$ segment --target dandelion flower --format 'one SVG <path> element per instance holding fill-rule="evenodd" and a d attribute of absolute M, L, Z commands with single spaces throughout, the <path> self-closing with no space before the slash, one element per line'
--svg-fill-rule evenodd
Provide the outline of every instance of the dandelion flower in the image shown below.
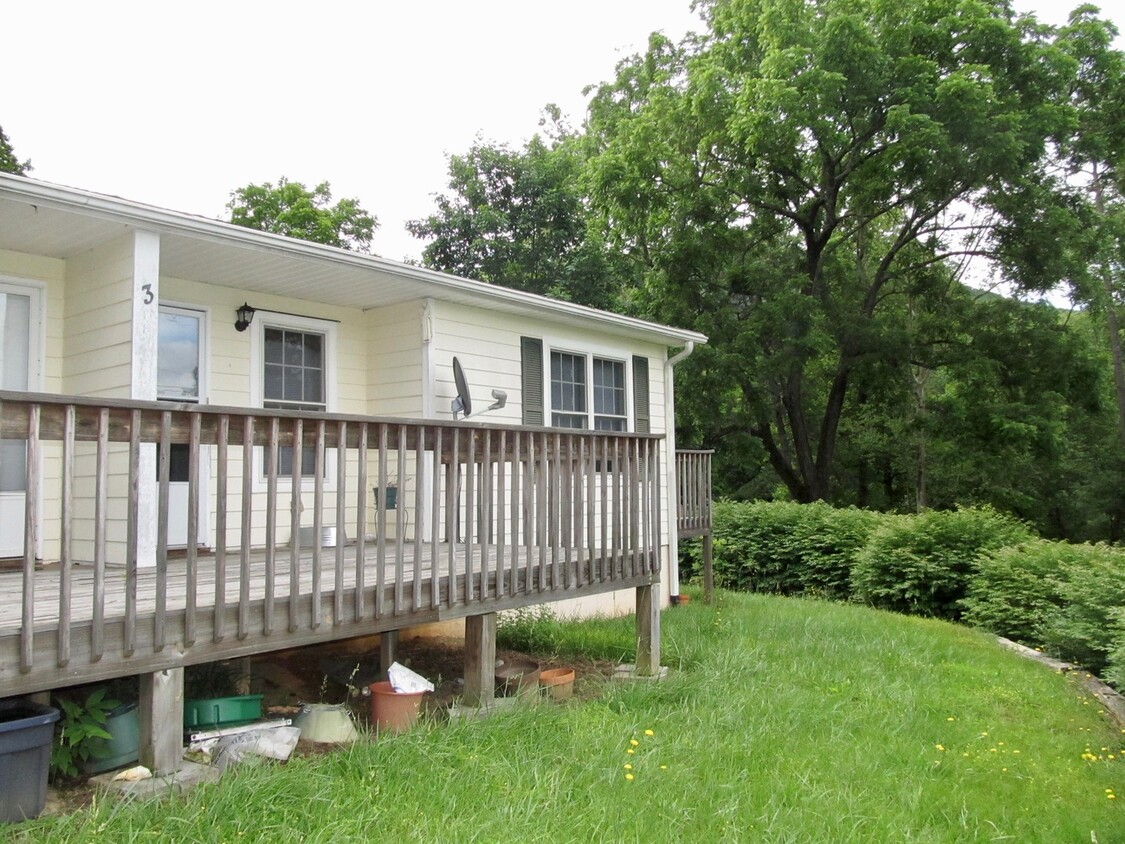
<path fill-rule="evenodd" d="M 644 735 L 650 737 L 654 736 L 654 731 L 651 729 L 647 729 L 644 731 Z"/>
<path fill-rule="evenodd" d="M 635 776 L 631 773 L 627 773 L 624 778 L 628 781 L 633 781 Z"/>
<path fill-rule="evenodd" d="M 640 742 L 636 739 L 630 739 L 630 745 L 634 747 L 638 746 Z"/>
<path fill-rule="evenodd" d="M 632 756 L 635 752 L 633 748 L 626 749 L 626 753 Z"/>
<path fill-rule="evenodd" d="M 935 744 L 935 748 L 939 751 L 944 751 L 945 747 L 941 744 Z"/>
<path fill-rule="evenodd" d="M 633 766 L 631 764 L 627 763 L 623 766 L 625 770 L 632 770 Z"/>
<path fill-rule="evenodd" d="M 667 770 L 669 766 L 665 765 L 660 765 L 660 770 Z"/>

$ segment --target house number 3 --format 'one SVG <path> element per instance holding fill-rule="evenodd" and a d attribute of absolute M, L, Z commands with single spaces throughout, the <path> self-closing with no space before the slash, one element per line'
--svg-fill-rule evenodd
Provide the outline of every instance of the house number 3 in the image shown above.
<path fill-rule="evenodd" d="M 143 304 L 148 305 L 154 301 L 154 294 L 152 290 L 152 285 L 147 283 L 142 285 L 143 295 Z"/>

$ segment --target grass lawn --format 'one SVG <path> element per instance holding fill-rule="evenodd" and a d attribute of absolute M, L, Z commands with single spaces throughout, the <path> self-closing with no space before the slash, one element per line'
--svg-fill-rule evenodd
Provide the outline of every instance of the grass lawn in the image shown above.
<path fill-rule="evenodd" d="M 660 683 L 607 684 L 595 700 L 526 707 L 479 722 L 425 725 L 405 735 L 358 743 L 339 753 L 243 767 L 181 798 L 149 804 L 101 801 L 85 812 L 0 828 L 0 841 L 332 842 L 370 840 L 464 842 L 739 841 L 790 842 L 1125 842 L 1125 733 L 1108 722 L 1095 701 L 1064 677 L 1000 649 L 990 637 L 965 628 L 843 605 L 722 593 L 713 608 L 696 601 L 663 614 L 663 662 L 674 670 Z M 557 653 L 628 659 L 633 635 L 632 618 L 569 624 L 534 622 L 517 626 L 512 635 Z"/>

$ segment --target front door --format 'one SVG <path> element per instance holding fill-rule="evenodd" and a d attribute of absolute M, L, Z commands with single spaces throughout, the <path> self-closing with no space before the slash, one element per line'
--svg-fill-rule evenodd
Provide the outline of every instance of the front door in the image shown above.
<path fill-rule="evenodd" d="M 40 294 L 38 290 L 0 282 L 0 388 L 7 390 L 26 390 L 37 388 L 40 309 Z M 24 550 L 27 459 L 26 440 L 2 440 L 0 444 L 0 557 L 23 556 Z"/>
<path fill-rule="evenodd" d="M 185 308 L 162 306 L 160 310 L 158 337 L 158 399 L 191 403 L 200 403 L 205 395 L 203 383 L 205 335 L 205 312 Z M 171 448 L 168 518 L 168 547 L 186 547 L 188 539 L 189 485 L 188 481 L 189 445 L 175 443 Z M 204 448 L 200 456 L 200 480 L 198 545 L 207 545 L 209 533 L 207 518 L 209 508 L 205 492 L 208 488 L 208 455 Z"/>

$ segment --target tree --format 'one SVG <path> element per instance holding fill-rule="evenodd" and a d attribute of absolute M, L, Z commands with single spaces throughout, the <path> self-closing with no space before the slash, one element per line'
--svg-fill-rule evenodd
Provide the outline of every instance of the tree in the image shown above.
<path fill-rule="evenodd" d="M 374 232 L 378 225 L 377 219 L 360 206 L 357 199 L 342 199 L 333 206 L 329 182 L 322 182 L 310 191 L 301 182 L 291 182 L 282 176 L 275 187 L 272 183 L 250 184 L 232 192 L 227 207 L 230 212 L 230 222 L 237 225 L 361 252 L 368 252 Z"/>
<path fill-rule="evenodd" d="M 654 315 L 695 327 L 712 337 L 709 350 L 686 363 L 710 368 L 737 408 L 714 433 L 750 435 L 757 440 L 793 499 L 830 499 L 842 420 L 856 383 L 892 371 L 902 378 L 939 348 L 943 313 L 957 273 L 953 263 L 968 256 L 991 256 L 999 229 L 982 212 L 1032 176 L 1058 123 L 1062 60 L 1032 20 L 1014 20 L 1006 2 L 900 2 L 896 0 L 702 0 L 709 32 L 677 46 L 655 35 L 646 54 L 621 63 L 615 80 L 599 87 L 591 105 L 589 128 L 594 143 L 592 198 L 612 227 L 616 241 L 646 266 L 646 294 Z"/>
<path fill-rule="evenodd" d="M 17 158 L 9 140 L 0 126 L 0 172 L 4 172 L 13 173 L 19 175 L 24 175 L 33 168 L 29 160 L 21 162 Z"/>
<path fill-rule="evenodd" d="M 423 252 L 423 263 L 433 268 L 482 281 L 601 308 L 614 309 L 623 278 L 632 273 L 632 263 L 608 249 L 602 236 L 592 226 L 582 187 L 584 156 L 577 138 L 561 125 L 557 109 L 549 109 L 555 134 L 546 140 L 536 135 L 520 151 L 503 144 L 474 143 L 466 154 L 449 156 L 450 194 L 436 196 L 437 211 L 424 219 L 407 222 L 407 229 L 416 237 L 430 240 Z"/>

